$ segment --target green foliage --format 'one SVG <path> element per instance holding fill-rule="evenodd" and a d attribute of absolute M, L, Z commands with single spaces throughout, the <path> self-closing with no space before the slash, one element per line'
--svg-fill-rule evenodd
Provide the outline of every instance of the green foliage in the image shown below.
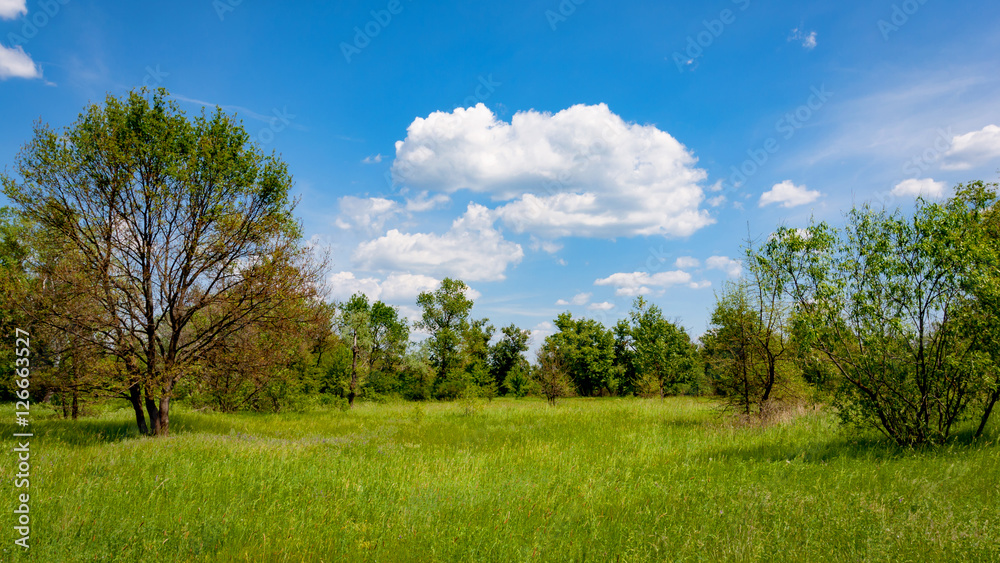
<path fill-rule="evenodd" d="M 178 385 L 193 372 L 211 350 L 253 324 L 270 324 L 286 301 L 314 297 L 321 268 L 311 262 L 309 250 L 298 245 L 301 234 L 289 195 L 292 182 L 285 163 L 255 146 L 241 124 L 220 109 L 189 119 L 162 89 L 152 92 L 142 89 L 119 98 L 109 95 L 103 105 L 90 104 L 71 127 L 58 131 L 40 123 L 16 159 L 17 178 L 2 175 L 3 192 L 40 234 L 30 270 L 55 288 L 46 298 L 67 306 L 56 315 L 42 307 L 25 312 L 62 333 L 68 349 L 78 351 L 89 346 L 118 359 L 117 390 L 133 404 L 138 427 L 146 431 L 145 416 L 148 412 L 151 432 L 162 436 L 169 431 L 169 403 Z"/>
<path fill-rule="evenodd" d="M 553 342 L 548 342 L 537 351 L 537 365 L 533 368 L 534 380 L 539 391 L 546 399 L 550 405 L 554 406 L 559 398 L 571 396 L 575 394 L 574 384 L 563 360 L 563 355 Z"/>
<path fill-rule="evenodd" d="M 512 324 L 501 329 L 502 337 L 489 351 L 489 364 L 490 374 L 495 386 L 505 392 L 519 397 L 525 395 L 527 382 L 527 361 L 523 355 L 528 349 L 529 331 L 520 329 Z"/>
<path fill-rule="evenodd" d="M 846 228 L 841 233 L 822 223 L 811 226 L 805 233 L 781 228 L 764 248 L 760 258 L 776 265 L 794 281 L 790 291 L 798 306 L 796 330 L 801 342 L 825 356 L 844 378 L 837 397 L 842 417 L 850 423 L 879 429 L 901 445 L 946 441 L 957 424 L 971 415 L 970 406 L 979 406 L 984 426 L 997 385 L 995 357 L 991 357 L 992 336 L 987 328 L 1000 322 L 989 301 L 995 290 L 995 236 L 990 234 L 996 211 L 996 186 L 959 187 L 957 196 L 943 205 L 920 202 L 913 216 L 864 206 L 850 211 Z"/>
<path fill-rule="evenodd" d="M 608 330 L 598 321 L 591 319 L 573 319 L 571 314 L 567 312 L 559 315 L 554 323 L 560 331 L 547 337 L 544 347 L 552 350 L 558 355 L 559 361 L 567 373 L 575 388 L 576 392 L 583 396 L 615 395 L 618 391 L 620 383 L 615 368 L 615 338 L 613 332 Z"/>
<path fill-rule="evenodd" d="M 729 407 L 745 414 L 758 413 L 762 415 L 771 410 L 765 406 L 770 401 L 787 400 L 790 396 L 797 369 L 788 350 L 791 336 L 786 333 L 784 311 L 760 297 L 765 293 L 748 281 L 728 282 L 722 293 L 718 295 L 708 330 L 702 340 L 707 375 L 718 393 Z"/>
<path fill-rule="evenodd" d="M 629 316 L 632 324 L 627 328 L 632 350 L 632 358 L 638 380 L 637 388 L 645 395 L 655 395 L 661 398 L 668 394 L 678 394 L 681 385 L 688 384 L 694 380 L 697 349 L 691 341 L 684 328 L 667 320 L 658 306 L 649 303 L 639 296 L 635 301 Z M 623 331 L 623 328 L 616 327 L 616 331 Z"/>
<path fill-rule="evenodd" d="M 439 378 L 446 379 L 447 374 L 460 366 L 462 335 L 468 329 L 469 315 L 474 303 L 465 295 L 469 287 L 460 280 L 445 278 L 438 289 L 433 292 L 423 292 L 418 296 L 417 303 L 423 310 L 421 321 L 417 322 L 418 327 L 430 333 L 429 343 L 430 361 L 436 369 Z"/>

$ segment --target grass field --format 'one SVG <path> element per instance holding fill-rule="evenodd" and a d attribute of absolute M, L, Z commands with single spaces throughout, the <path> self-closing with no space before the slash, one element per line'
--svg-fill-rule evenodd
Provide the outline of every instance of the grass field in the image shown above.
<path fill-rule="evenodd" d="M 11 423 L 4 424 L 2 475 L 2 561 L 646 561 L 1000 561 L 1000 453 L 995 422 L 986 440 L 920 451 L 899 449 L 839 426 L 831 415 L 812 411 L 783 424 L 764 428 L 735 427 L 720 422 L 711 402 L 680 397 L 664 401 L 631 399 L 568 400 L 551 409 L 543 401 L 496 401 L 471 408 L 460 403 L 359 405 L 351 412 L 331 411 L 275 415 L 196 414 L 179 407 L 171 417 L 171 438 L 139 438 L 128 410 L 73 422 L 33 414 L 30 558 L 14 545 L 15 469 Z M 13 407 L 3 406 L 0 418 L 13 421 Z"/>

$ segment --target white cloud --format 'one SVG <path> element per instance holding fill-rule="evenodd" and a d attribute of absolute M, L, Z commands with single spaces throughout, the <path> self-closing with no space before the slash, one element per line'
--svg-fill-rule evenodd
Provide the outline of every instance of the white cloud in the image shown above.
<path fill-rule="evenodd" d="M 726 195 L 719 195 L 709 199 L 707 202 L 711 207 L 718 207 L 726 203 L 727 199 Z"/>
<path fill-rule="evenodd" d="M 0 0 L 0 19 L 14 19 L 22 15 L 27 14 L 26 0 Z"/>
<path fill-rule="evenodd" d="M 556 333 L 557 332 L 552 322 L 544 321 L 535 326 L 531 331 L 530 336 L 530 344 L 531 349 L 529 358 L 533 359 L 533 355 L 541 345 L 546 337 Z"/>
<path fill-rule="evenodd" d="M 415 198 L 406 200 L 406 210 L 410 212 L 423 212 L 446 206 L 452 200 L 445 194 L 439 194 L 429 197 L 427 191 L 422 191 Z"/>
<path fill-rule="evenodd" d="M 675 285 L 691 283 L 691 274 L 680 270 L 673 270 L 651 274 L 644 272 L 622 273 L 616 273 L 606 278 L 596 280 L 594 285 L 605 286 L 611 285 L 616 288 L 616 295 L 632 297 L 643 295 L 661 295 L 666 288 Z"/>
<path fill-rule="evenodd" d="M 363 159 L 361 163 L 368 164 L 380 163 L 383 159 L 383 155 L 379 154 L 369 156 Z"/>
<path fill-rule="evenodd" d="M 706 280 L 702 280 L 697 282 L 692 282 L 688 284 L 690 288 L 695 289 L 702 289 L 710 287 L 712 285 L 711 281 Z"/>
<path fill-rule="evenodd" d="M 340 301 L 344 301 L 348 299 L 353 295 L 357 293 L 362 293 L 368 296 L 372 300 L 379 300 L 381 297 L 381 289 L 379 280 L 375 278 L 366 278 L 360 279 L 356 277 L 354 273 L 345 271 L 332 274 L 328 280 L 328 286 L 330 290 L 330 296 L 335 300 Z"/>
<path fill-rule="evenodd" d="M 432 277 L 418 274 L 400 273 L 389 274 L 382 284 L 382 295 L 384 300 L 390 302 L 415 301 L 419 293 L 436 290 L 440 284 L 440 280 Z M 467 295 L 478 297 L 479 293 L 470 289 Z"/>
<path fill-rule="evenodd" d="M 456 277 L 465 281 L 497 281 L 505 279 L 505 271 L 509 265 L 519 263 L 524 254 L 520 245 L 505 240 L 500 232 L 494 228 L 490 210 L 472 202 L 464 215 L 454 221 L 450 230 L 441 235 L 430 233 L 403 233 L 396 229 L 392 229 L 382 237 L 361 244 L 352 255 L 352 261 L 367 270 L 408 271 L 430 275 Z"/>
<path fill-rule="evenodd" d="M 730 277 L 739 277 L 742 272 L 742 263 L 738 261 L 725 256 L 712 256 L 705 261 L 707 269 L 717 269 L 725 272 Z"/>
<path fill-rule="evenodd" d="M 939 198 L 943 196 L 946 186 L 945 182 L 934 181 L 933 179 L 926 178 L 924 179 L 909 179 L 899 183 L 891 191 L 892 195 L 899 197 L 920 197 Z"/>
<path fill-rule="evenodd" d="M 808 50 L 814 49 L 817 45 L 817 31 L 812 31 L 807 33 L 798 28 L 794 28 L 788 40 L 791 41 L 801 41 L 802 46 Z"/>
<path fill-rule="evenodd" d="M 382 198 L 361 198 L 350 196 L 346 196 L 340 199 L 341 214 L 335 221 L 335 225 L 343 229 L 359 229 L 369 234 L 382 231 L 386 223 L 401 211 L 398 204 L 394 201 Z"/>
<path fill-rule="evenodd" d="M 391 273 L 383 280 L 374 277 L 358 278 L 353 272 L 343 271 L 331 275 L 328 281 L 331 297 L 340 301 L 346 300 L 356 293 L 364 293 L 371 301 L 380 300 L 389 303 L 414 303 L 419 293 L 436 290 L 439 286 L 441 281 L 436 278 L 419 274 L 401 273 Z M 470 288 L 466 291 L 466 296 L 474 300 L 480 297 L 481 293 L 474 289 Z"/>
<path fill-rule="evenodd" d="M 484 104 L 471 108 L 459 108 L 450 113 L 436 112 L 425 118 L 416 118 L 408 128 L 406 140 L 396 142 L 396 158 L 392 170 L 395 181 L 412 186 L 451 193 L 463 189 L 489 194 L 496 200 L 509 203 L 497 209 L 497 216 L 518 232 L 527 232 L 549 239 L 565 236 L 610 237 L 659 234 L 669 236 L 687 236 L 714 221 L 700 207 L 705 192 L 699 184 L 707 177 L 705 171 L 695 167 L 697 159 L 675 138 L 651 125 L 629 124 L 603 104 L 594 106 L 577 105 L 554 114 L 529 111 L 515 113 L 510 123 L 500 120 Z"/>
<path fill-rule="evenodd" d="M 531 236 L 531 250 L 542 250 L 550 254 L 554 254 L 563 248 L 562 244 L 551 241 L 539 239 L 537 237 Z"/>
<path fill-rule="evenodd" d="M 759 201 L 759 208 L 774 203 L 780 203 L 783 208 L 790 208 L 811 203 L 820 197 L 821 192 L 808 190 L 805 186 L 795 186 L 792 181 L 787 180 L 779 184 L 776 184 L 768 191 L 762 194 Z"/>
<path fill-rule="evenodd" d="M 4 80 L 10 77 L 32 79 L 41 77 L 41 73 L 29 55 L 25 52 L 21 46 L 16 46 L 10 49 L 0 44 L 0 80 Z"/>
<path fill-rule="evenodd" d="M 584 305 L 588 303 L 593 293 L 579 293 L 573 297 L 569 302 L 563 299 L 559 299 L 555 304 L 559 306 L 564 306 L 573 305 L 580 306 Z"/>
<path fill-rule="evenodd" d="M 952 140 L 951 147 L 945 152 L 942 168 L 949 170 L 966 170 L 978 165 L 1000 160 L 1000 126 L 994 125 L 987 125 L 981 130 L 955 136 Z"/>
<path fill-rule="evenodd" d="M 615 304 L 608 302 L 602 302 L 600 303 L 594 303 L 589 305 L 587 309 L 592 310 L 609 311 L 615 308 Z"/>
<path fill-rule="evenodd" d="M 675 262 L 675 266 L 679 269 L 683 269 L 698 268 L 701 264 L 699 260 L 693 257 L 687 256 L 677 258 Z"/>

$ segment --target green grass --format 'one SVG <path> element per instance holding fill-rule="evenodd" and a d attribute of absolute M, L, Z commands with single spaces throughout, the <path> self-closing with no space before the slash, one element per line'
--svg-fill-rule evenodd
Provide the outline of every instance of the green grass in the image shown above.
<path fill-rule="evenodd" d="M 199 414 L 179 408 L 171 415 L 172 436 L 163 440 L 138 437 L 129 411 L 122 410 L 75 422 L 34 415 L 31 496 L 33 561 L 648 561 L 1000 561 L 1000 461 L 994 424 L 986 440 L 923 450 L 902 449 L 839 427 L 831 415 L 815 412 L 769 428 L 736 428 L 720 423 L 711 402 L 681 398 L 665 400 L 569 400 L 552 409 L 540 401 L 494 401 L 469 414 L 463 404 L 360 404 L 353 410 L 274 415 Z M 3 444 L 0 561 L 29 560 L 13 543 L 13 424 L 3 426 Z M 2 421 L 14 420 L 12 407 L 0 407 Z"/>

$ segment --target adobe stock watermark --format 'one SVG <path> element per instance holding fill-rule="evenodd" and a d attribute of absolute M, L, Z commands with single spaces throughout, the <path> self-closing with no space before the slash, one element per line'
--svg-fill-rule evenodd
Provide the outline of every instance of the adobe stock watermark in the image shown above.
<path fill-rule="evenodd" d="M 170 74 L 161 70 L 159 63 L 155 67 L 147 66 L 145 68 L 146 73 L 143 78 L 141 84 L 146 87 L 152 89 L 159 87 Z"/>
<path fill-rule="evenodd" d="M 699 59 L 704 56 L 705 50 L 712 46 L 717 39 L 722 36 L 725 30 L 737 20 L 737 13 L 732 9 L 726 8 L 721 11 L 716 18 L 709 20 L 703 20 L 702 24 L 705 29 L 687 37 L 687 41 L 683 51 L 675 51 L 671 57 L 679 72 L 696 67 Z M 737 7 L 739 12 L 745 11 L 751 4 L 751 0 L 730 0 Z"/>
<path fill-rule="evenodd" d="M 290 126 L 297 115 L 289 113 L 287 107 L 280 109 L 274 108 L 272 111 L 273 117 L 266 120 L 267 126 L 263 128 L 257 133 L 256 138 L 260 144 L 265 145 L 272 143 L 278 133 L 280 133 Z"/>
<path fill-rule="evenodd" d="M 783 142 L 791 140 L 799 130 L 823 108 L 833 94 L 826 90 L 825 84 L 818 87 L 810 87 L 811 93 L 806 102 L 794 110 L 787 113 L 777 120 L 774 126 L 777 136 L 772 136 L 765 140 L 760 147 L 746 150 L 748 157 L 739 167 L 732 166 L 728 183 L 730 189 L 735 189 L 744 184 L 764 167 L 773 155 L 780 151 Z"/>
<path fill-rule="evenodd" d="M 213 0 L 212 5 L 220 21 L 224 21 L 226 14 L 235 11 L 236 7 L 240 6 L 243 2 L 243 0 Z"/>
<path fill-rule="evenodd" d="M 544 15 L 552 31 L 556 31 L 559 25 L 567 21 L 571 16 L 575 14 L 579 6 L 585 3 L 587 0 L 561 0 L 554 10 L 550 9 L 546 10 Z"/>
<path fill-rule="evenodd" d="M 888 41 L 891 34 L 898 31 L 909 22 L 911 17 L 915 15 L 929 0 L 904 0 L 901 4 L 892 4 L 892 11 L 888 20 L 884 19 L 880 19 L 877 23 L 879 30 L 883 37 L 884 41 Z"/>
<path fill-rule="evenodd" d="M 26 551 L 30 548 L 31 521 L 30 500 L 31 456 L 30 443 L 34 433 L 27 430 L 30 425 L 30 395 L 29 391 L 31 366 L 30 337 L 28 332 L 19 328 L 15 328 L 15 371 L 14 388 L 17 401 L 15 405 L 15 429 L 13 437 L 17 446 L 12 449 L 16 455 L 15 464 L 16 470 L 13 483 L 16 490 L 13 515 L 15 524 L 13 528 L 18 537 L 14 540 L 14 544 Z"/>
<path fill-rule="evenodd" d="M 370 11 L 371 19 L 362 26 L 354 26 L 353 42 L 341 42 L 339 46 L 343 56 L 349 65 L 353 57 L 362 53 L 382 31 L 392 23 L 393 19 L 404 11 L 404 5 L 401 0 L 389 0 L 384 9 Z"/>
<path fill-rule="evenodd" d="M 920 182 L 924 174 L 934 166 L 952 147 L 955 134 L 950 126 L 946 129 L 938 128 L 932 143 L 923 150 L 915 154 L 903 163 L 901 169 L 903 180 L 894 184 L 893 187 L 875 192 L 870 201 L 881 203 L 884 207 L 890 207 L 899 200 L 906 198 L 906 194 L 899 193 L 897 189 L 902 182 L 913 181 Z M 931 182 L 930 178 L 923 181 Z"/>
<path fill-rule="evenodd" d="M 485 77 L 481 75 L 478 78 L 478 82 L 474 89 L 472 94 L 463 99 L 461 104 L 455 107 L 462 107 L 464 108 L 473 107 L 480 103 L 484 103 L 492 97 L 498 87 L 504 83 L 495 81 L 492 72 Z"/>
<path fill-rule="evenodd" d="M 955 136 L 951 127 L 947 129 L 938 129 L 933 143 L 921 152 L 915 155 L 904 163 L 902 168 L 903 174 L 912 177 L 918 177 L 926 171 L 951 149 L 953 142 Z"/>
<path fill-rule="evenodd" d="M 26 45 L 39 34 L 40 30 L 47 26 L 61 11 L 63 6 L 67 5 L 70 0 L 41 0 L 36 3 L 36 8 L 24 16 L 24 22 L 21 26 L 20 33 L 11 32 L 7 34 L 7 46 L 13 48 Z"/>

